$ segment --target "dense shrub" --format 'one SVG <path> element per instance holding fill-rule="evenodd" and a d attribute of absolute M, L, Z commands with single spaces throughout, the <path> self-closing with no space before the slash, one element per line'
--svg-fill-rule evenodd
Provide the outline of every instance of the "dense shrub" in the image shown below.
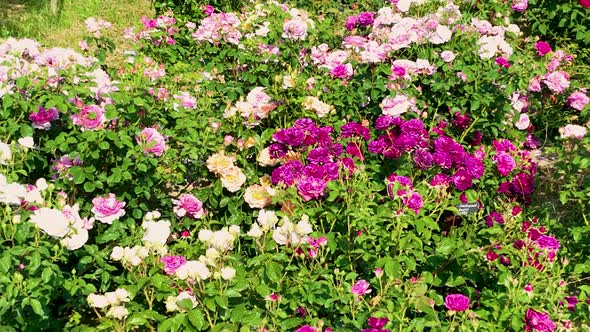
<path fill-rule="evenodd" d="M 124 32 L 136 47 L 119 68 L 104 61 L 116 45 L 102 35 L 112 24 L 94 17 L 86 21 L 89 35 L 80 45 L 82 52 L 44 48 L 31 40 L 10 39 L 0 45 L 0 113 L 7 121 L 0 129 L 0 200 L 3 206 L 0 269 L 0 317 L 5 330 L 114 330 L 315 331 L 456 330 L 526 330 L 585 329 L 588 318 L 587 262 L 577 252 L 588 229 L 577 223 L 573 242 L 548 209 L 537 208 L 540 166 L 552 155 L 575 155 L 571 163 L 557 166 L 563 203 L 584 203 L 589 193 L 583 183 L 574 187 L 575 179 L 587 181 L 589 101 L 586 79 L 578 75 L 576 57 L 541 39 L 524 35 L 511 19 L 520 19 L 520 3 L 489 2 L 485 4 L 402 1 L 377 5 L 318 4 L 305 9 L 274 2 L 239 6 L 239 12 L 224 12 L 224 7 L 203 7 L 198 3 L 172 3 L 186 8 L 154 18 L 141 18 L 142 27 Z M 552 149 L 543 150 L 543 140 L 553 143 Z"/>

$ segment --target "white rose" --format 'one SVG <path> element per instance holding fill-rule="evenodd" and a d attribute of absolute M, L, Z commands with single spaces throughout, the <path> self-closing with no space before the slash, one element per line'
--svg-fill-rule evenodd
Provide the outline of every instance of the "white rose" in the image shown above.
<path fill-rule="evenodd" d="M 117 261 L 121 260 L 123 257 L 125 252 L 123 248 L 119 246 L 117 246 L 113 248 L 110 258 L 116 261 Z"/>
<path fill-rule="evenodd" d="M 228 280 L 228 281 L 234 278 L 236 273 L 235 269 L 234 269 L 230 267 L 225 267 L 221 269 L 221 276 L 224 280 Z"/>
<path fill-rule="evenodd" d="M 35 211 L 33 215 L 30 216 L 30 221 L 35 224 L 48 235 L 58 238 L 62 238 L 68 234 L 69 228 L 69 222 L 65 215 L 60 211 L 56 209 L 46 208 L 42 208 Z"/>
<path fill-rule="evenodd" d="M 12 159 L 12 154 L 9 145 L 3 142 L 0 142 L 0 164 L 6 164 L 7 162 L 8 161 Z"/>
<path fill-rule="evenodd" d="M 144 221 L 142 226 L 145 230 L 142 240 L 154 244 L 159 244 L 163 245 L 166 244 L 167 240 L 171 233 L 170 228 L 170 222 L 165 220 L 160 221 Z"/>
<path fill-rule="evenodd" d="M 34 148 L 34 142 L 33 137 L 25 137 L 18 139 L 18 143 L 22 146 L 30 149 Z"/>
<path fill-rule="evenodd" d="M 94 294 L 88 294 L 87 300 L 88 304 L 92 307 L 99 308 L 105 308 L 109 304 L 107 299 L 106 296 L 92 293 Z"/>

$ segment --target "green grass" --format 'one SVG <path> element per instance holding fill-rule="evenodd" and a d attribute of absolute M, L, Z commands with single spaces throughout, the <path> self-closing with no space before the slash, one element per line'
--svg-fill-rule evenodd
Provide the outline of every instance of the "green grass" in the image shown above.
<path fill-rule="evenodd" d="M 88 17 L 99 17 L 113 23 L 113 36 L 117 41 L 122 40 L 122 32 L 126 27 L 139 25 L 141 16 L 153 16 L 154 12 L 150 0 L 57 0 L 58 5 L 57 14 L 53 14 L 50 8 L 50 0 L 0 0 L 0 39 L 11 37 L 36 39 L 45 46 L 55 46 L 76 48 L 80 40 L 87 34 L 84 22 Z"/>

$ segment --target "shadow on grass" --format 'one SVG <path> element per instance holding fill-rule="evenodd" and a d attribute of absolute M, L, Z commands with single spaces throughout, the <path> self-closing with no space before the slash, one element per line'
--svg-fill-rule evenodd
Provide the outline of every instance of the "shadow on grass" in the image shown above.
<path fill-rule="evenodd" d="M 3 4 L 0 7 L 0 37 L 29 37 L 40 36 L 44 29 L 59 22 L 64 5 L 64 0 L 2 0 Z"/>

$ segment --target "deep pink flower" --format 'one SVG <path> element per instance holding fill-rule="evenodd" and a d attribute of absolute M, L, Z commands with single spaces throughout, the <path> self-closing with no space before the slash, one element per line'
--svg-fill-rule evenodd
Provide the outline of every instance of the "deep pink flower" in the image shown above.
<path fill-rule="evenodd" d="M 181 194 L 178 200 L 172 200 L 175 206 L 173 211 L 180 217 L 184 217 L 185 215 L 192 218 L 199 219 L 205 215 L 207 211 L 203 207 L 203 203 L 199 199 L 194 196 L 190 194 Z"/>
<path fill-rule="evenodd" d="M 358 299 L 361 295 L 363 295 L 371 293 L 370 284 L 366 280 L 360 279 L 362 280 L 359 280 L 353 285 L 351 289 L 351 293 Z"/>
<path fill-rule="evenodd" d="M 295 332 L 316 332 L 316 329 L 313 327 L 308 325 L 304 325 L 297 329 Z"/>
<path fill-rule="evenodd" d="M 445 305 L 449 310 L 458 311 L 464 311 L 468 309 L 469 307 L 470 302 L 469 298 L 464 295 L 460 294 L 450 294 L 445 297 Z"/>
<path fill-rule="evenodd" d="M 551 332 L 555 330 L 557 325 L 552 321 L 547 313 L 541 313 L 529 308 L 525 315 L 525 324 L 526 322 L 525 330 L 528 331 Z"/>
<path fill-rule="evenodd" d="M 179 268 L 187 262 L 186 258 L 182 256 L 169 256 L 167 255 L 162 257 L 160 261 L 165 264 L 164 270 L 167 275 L 173 275 L 178 268 Z"/>
<path fill-rule="evenodd" d="M 346 78 L 351 77 L 353 73 L 352 66 L 351 64 L 340 64 L 336 66 L 330 71 L 331 75 L 336 78 Z"/>
<path fill-rule="evenodd" d="M 579 4 L 583 7 L 586 8 L 590 8 L 590 0 L 579 0 Z"/>
<path fill-rule="evenodd" d="M 124 208 L 126 204 L 125 202 L 117 200 L 115 194 L 110 193 L 107 197 L 97 197 L 92 200 L 93 206 L 91 211 L 95 214 L 95 218 L 101 222 L 109 224 L 126 214 Z"/>
<path fill-rule="evenodd" d="M 498 171 L 499 172 L 501 176 L 507 176 L 516 167 L 516 163 L 514 159 L 509 153 L 502 151 L 496 154 L 492 159 L 496 162 Z"/>
<path fill-rule="evenodd" d="M 509 67 L 510 69 L 510 64 L 506 58 L 502 57 L 498 57 L 495 59 L 495 63 L 500 66 L 508 69 Z"/>
<path fill-rule="evenodd" d="M 538 41 L 535 45 L 535 47 L 537 51 L 539 56 L 543 56 L 548 53 L 552 52 L 552 50 L 550 44 L 544 41 Z"/>
<path fill-rule="evenodd" d="M 56 108 L 52 108 L 46 109 L 40 105 L 38 112 L 31 112 L 29 115 L 29 120 L 31 120 L 34 128 L 47 130 L 51 128 L 51 122 L 59 118 L 59 114 Z"/>

